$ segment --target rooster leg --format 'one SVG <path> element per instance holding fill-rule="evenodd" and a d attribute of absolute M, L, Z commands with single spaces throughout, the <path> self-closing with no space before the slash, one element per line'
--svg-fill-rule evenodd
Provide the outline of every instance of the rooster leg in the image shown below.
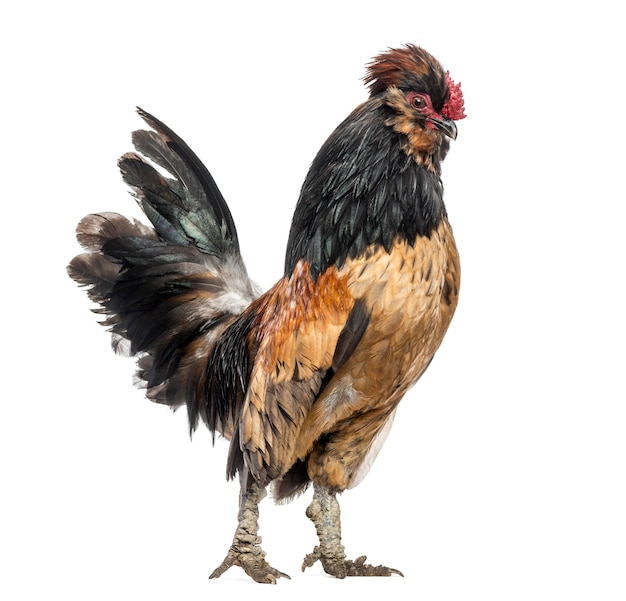
<path fill-rule="evenodd" d="M 344 578 L 348 576 L 390 576 L 394 574 L 402 575 L 401 571 L 383 566 L 374 566 L 365 563 L 366 556 L 360 556 L 354 561 L 346 559 L 345 550 L 341 542 L 340 508 L 335 494 L 322 487 L 314 485 L 314 494 L 312 502 L 305 513 L 314 523 L 320 543 L 313 551 L 305 557 L 302 567 L 303 571 L 319 560 L 325 572 L 338 578 Z"/>
<path fill-rule="evenodd" d="M 244 476 L 241 481 L 240 503 L 238 517 L 239 522 L 230 548 L 224 560 L 211 574 L 209 578 L 217 578 L 234 565 L 240 566 L 255 582 L 275 584 L 279 577 L 291 578 L 287 575 L 275 569 L 265 561 L 265 553 L 260 545 L 262 539 L 258 534 L 258 521 L 259 513 L 258 504 L 267 494 L 265 488 L 253 481 L 250 485 L 245 482 L 249 479 Z"/>

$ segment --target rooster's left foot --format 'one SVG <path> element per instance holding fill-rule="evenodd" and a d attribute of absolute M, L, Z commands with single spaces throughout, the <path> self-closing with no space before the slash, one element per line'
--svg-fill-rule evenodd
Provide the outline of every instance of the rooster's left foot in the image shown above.
<path fill-rule="evenodd" d="M 302 565 L 303 571 L 319 560 L 325 572 L 338 578 L 344 578 L 348 576 L 390 576 L 394 574 L 404 576 L 399 570 L 380 565 L 374 566 L 365 563 L 366 556 L 360 556 L 355 561 L 346 559 L 344 547 L 341 542 L 340 511 L 338 502 L 334 493 L 318 485 L 314 485 L 314 497 L 306 512 L 308 517 L 314 523 L 320 544 L 314 548 L 314 551 L 306 556 Z"/>
<path fill-rule="evenodd" d="M 354 560 L 348 560 L 343 557 L 332 556 L 324 552 L 320 546 L 316 546 L 313 552 L 307 555 L 303 561 L 302 570 L 312 566 L 318 560 L 321 562 L 325 572 L 338 578 L 344 578 L 348 576 L 390 576 L 394 574 L 402 576 L 404 575 L 398 570 L 381 565 L 375 566 L 365 563 L 366 556 L 361 556 Z"/>

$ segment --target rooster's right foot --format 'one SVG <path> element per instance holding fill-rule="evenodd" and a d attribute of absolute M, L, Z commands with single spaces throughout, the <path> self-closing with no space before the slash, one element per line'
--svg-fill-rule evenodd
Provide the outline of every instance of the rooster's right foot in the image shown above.
<path fill-rule="evenodd" d="M 265 553 L 258 544 L 242 544 L 241 541 L 236 541 L 230 548 L 226 557 L 222 563 L 211 573 L 210 578 L 218 578 L 231 567 L 234 565 L 240 566 L 245 572 L 249 576 L 257 582 L 275 584 L 279 577 L 291 578 L 286 574 L 277 570 L 265 561 Z"/>
<path fill-rule="evenodd" d="M 238 518 L 239 522 L 232 544 L 224 560 L 211 574 L 209 578 L 218 578 L 230 568 L 235 565 L 241 567 L 247 575 L 257 582 L 275 584 L 278 578 L 283 577 L 289 579 L 288 575 L 275 569 L 265 561 L 265 553 L 260 545 L 262 539 L 258 535 L 258 519 L 259 513 L 258 504 L 266 496 L 266 489 L 255 483 L 246 486 L 244 477 L 240 497 L 240 505 Z"/>

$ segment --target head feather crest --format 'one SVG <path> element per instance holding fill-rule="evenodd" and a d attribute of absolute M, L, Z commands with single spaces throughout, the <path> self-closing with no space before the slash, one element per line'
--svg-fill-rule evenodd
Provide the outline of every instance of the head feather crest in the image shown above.
<path fill-rule="evenodd" d="M 375 57 L 367 66 L 367 72 L 364 78 L 365 83 L 369 86 L 371 95 L 376 95 L 392 85 L 398 86 L 412 75 L 427 75 L 435 69 L 440 67 L 436 60 L 425 50 L 412 44 L 407 44 L 400 48 L 391 48 Z"/>

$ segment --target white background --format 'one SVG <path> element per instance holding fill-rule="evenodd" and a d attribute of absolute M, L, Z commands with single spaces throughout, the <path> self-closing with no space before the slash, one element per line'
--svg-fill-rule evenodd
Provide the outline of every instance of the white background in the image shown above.
<path fill-rule="evenodd" d="M 398 600 L 626 599 L 626 396 L 624 388 L 624 67 L 623 20 L 614 1 L 509 3 L 437 1 L 317 2 L 195 2 L 33 2 L 2 9 L 1 194 L 3 395 L 0 422 L 0 596 L 4 599 L 174 599 L 351 597 L 365 592 Z M 371 56 L 408 41 L 427 47 L 463 85 L 468 115 L 443 167 L 447 206 L 462 255 L 463 281 L 459 309 L 444 344 L 426 375 L 404 400 L 388 442 L 365 483 L 341 497 L 346 552 L 401 569 L 406 578 L 333 580 L 317 566 L 301 574 L 300 563 L 316 542 L 313 527 L 303 514 L 310 495 L 287 506 L 261 505 L 261 532 L 270 563 L 293 576 L 273 587 L 252 584 L 236 567 L 214 582 L 207 576 L 225 555 L 235 527 L 237 485 L 224 480 L 226 444 L 201 431 L 189 442 L 185 415 L 149 403 L 130 385 L 133 363 L 115 356 L 83 293 L 65 276 L 65 264 L 79 249 L 72 230 L 85 213 L 107 210 L 138 214 L 117 173 L 116 158 L 130 148 L 130 131 L 142 125 L 133 108 L 138 104 L 173 127 L 207 163 L 232 208 L 250 274 L 266 288 L 280 276 L 291 213 L 308 166 L 327 135 L 367 95 L 360 79 Z"/>

